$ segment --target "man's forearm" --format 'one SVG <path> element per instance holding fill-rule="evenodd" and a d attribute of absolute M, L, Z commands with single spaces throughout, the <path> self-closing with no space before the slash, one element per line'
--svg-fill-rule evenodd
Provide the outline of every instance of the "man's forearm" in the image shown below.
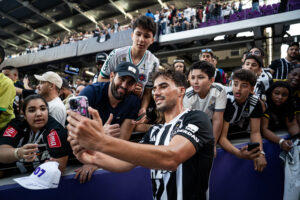
<path fill-rule="evenodd" d="M 148 108 L 151 98 L 151 91 L 153 91 L 149 88 L 145 88 L 142 100 L 141 107 L 142 108 L 144 108 L 146 110 Z"/>

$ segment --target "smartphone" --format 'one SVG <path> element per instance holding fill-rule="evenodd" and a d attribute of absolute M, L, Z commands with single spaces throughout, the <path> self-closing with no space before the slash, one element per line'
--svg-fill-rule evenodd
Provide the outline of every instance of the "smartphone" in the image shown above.
<path fill-rule="evenodd" d="M 89 106 L 87 97 L 83 96 L 79 96 L 75 97 L 71 97 L 69 100 L 70 109 L 77 113 L 81 114 L 81 115 L 89 118 L 88 107 Z"/>
<path fill-rule="evenodd" d="M 251 141 L 249 144 L 248 142 L 248 149 L 246 150 L 250 151 L 255 148 L 260 146 L 260 143 L 256 142 L 252 143 Z"/>
<path fill-rule="evenodd" d="M 143 115 L 137 116 L 139 117 L 134 120 L 137 121 L 138 121 L 142 119 L 146 114 L 146 113 L 141 114 Z"/>

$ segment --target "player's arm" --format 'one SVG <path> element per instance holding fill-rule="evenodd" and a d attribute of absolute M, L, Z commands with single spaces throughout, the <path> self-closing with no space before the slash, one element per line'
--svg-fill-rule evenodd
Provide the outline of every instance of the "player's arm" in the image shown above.
<path fill-rule="evenodd" d="M 83 148 L 104 153 L 115 158 L 132 164 L 154 169 L 175 170 L 179 164 L 188 159 L 196 153 L 196 150 L 191 141 L 182 136 L 176 134 L 168 146 L 163 146 L 161 145 L 157 146 L 145 144 L 138 144 L 115 138 L 107 135 L 103 132 L 102 121 L 97 111 L 93 109 L 88 109 L 93 116 L 93 120 L 85 118 L 74 112 L 69 111 L 68 122 L 69 120 L 68 131 L 75 135 L 75 140 L 77 140 L 80 147 Z M 93 163 L 90 159 L 89 161 Z M 72 147 L 74 152 L 73 145 Z"/>
<path fill-rule="evenodd" d="M 54 161 L 55 161 L 59 163 L 59 168 L 62 173 L 63 173 L 67 165 L 68 157 L 69 156 L 62 156 L 64 157 L 56 158 L 52 158 L 49 160 Z"/>

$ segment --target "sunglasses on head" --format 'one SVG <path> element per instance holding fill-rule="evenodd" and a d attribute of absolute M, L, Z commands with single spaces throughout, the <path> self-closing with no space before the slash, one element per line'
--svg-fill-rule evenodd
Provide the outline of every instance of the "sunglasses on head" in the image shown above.
<path fill-rule="evenodd" d="M 184 60 L 174 60 L 173 64 L 174 63 L 175 63 L 179 62 L 184 63 Z"/>
<path fill-rule="evenodd" d="M 212 52 L 212 49 L 202 49 L 201 52 L 203 53 L 208 52 Z"/>

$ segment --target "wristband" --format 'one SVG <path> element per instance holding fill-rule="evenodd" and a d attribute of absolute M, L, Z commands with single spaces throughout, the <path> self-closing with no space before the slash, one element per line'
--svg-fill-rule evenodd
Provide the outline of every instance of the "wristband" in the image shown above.
<path fill-rule="evenodd" d="M 17 160 L 21 160 L 20 159 L 18 155 L 18 152 L 19 148 L 16 148 L 14 151 L 14 155 Z"/>
<path fill-rule="evenodd" d="M 260 153 L 264 156 L 265 156 L 265 152 L 264 151 L 260 151 Z"/>
<path fill-rule="evenodd" d="M 282 138 L 281 140 L 280 138 L 279 145 L 281 148 L 282 143 L 286 140 Z"/>

